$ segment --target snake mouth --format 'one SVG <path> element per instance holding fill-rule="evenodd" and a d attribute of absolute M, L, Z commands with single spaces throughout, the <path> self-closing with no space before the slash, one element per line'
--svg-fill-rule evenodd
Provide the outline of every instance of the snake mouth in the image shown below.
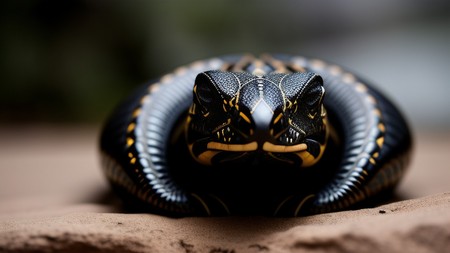
<path fill-rule="evenodd" d="M 262 147 L 264 151 L 270 152 L 281 153 L 287 153 L 298 152 L 307 150 L 308 147 L 306 143 L 302 143 L 294 145 L 289 145 L 291 146 L 285 145 L 279 145 L 273 144 L 269 142 L 265 142 Z"/>
<path fill-rule="evenodd" d="M 269 142 L 265 142 L 262 146 L 262 150 L 268 154 L 268 155 L 276 160 L 286 163 L 291 164 L 299 164 L 302 168 L 314 166 L 321 158 L 323 154 L 326 147 L 326 141 L 320 141 L 315 138 L 311 138 L 302 139 L 301 143 L 296 144 L 292 145 L 288 145 L 281 143 L 276 144 Z"/>
<path fill-rule="evenodd" d="M 258 145 L 256 141 L 245 144 L 228 144 L 216 142 L 209 142 L 206 147 L 210 150 L 228 151 L 235 152 L 242 152 L 255 151 L 258 149 Z M 263 150 L 267 152 L 286 153 L 298 152 L 307 150 L 308 147 L 306 143 L 303 143 L 295 145 L 288 146 L 284 145 L 279 145 L 273 144 L 269 142 L 265 142 L 262 147 Z"/>
<path fill-rule="evenodd" d="M 217 142 L 209 142 L 206 147 L 210 150 L 228 151 L 237 152 L 243 152 L 254 151 L 258 149 L 258 145 L 256 141 L 255 141 L 245 144 L 228 144 Z"/>

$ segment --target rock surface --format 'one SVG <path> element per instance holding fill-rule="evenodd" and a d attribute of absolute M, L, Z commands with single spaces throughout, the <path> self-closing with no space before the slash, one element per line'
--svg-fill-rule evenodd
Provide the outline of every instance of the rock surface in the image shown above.
<path fill-rule="evenodd" d="M 45 128 L 37 131 L 19 131 L 21 138 L 15 138 L 14 134 L 1 136 L 0 153 L 0 252 L 186 252 L 190 253 L 287 252 L 450 252 L 450 180 L 449 134 L 437 135 L 420 135 L 416 144 L 416 152 L 409 172 L 397 191 L 397 199 L 388 204 L 371 208 L 296 218 L 238 217 L 208 218 L 182 218 L 176 219 L 147 214 L 131 214 L 121 213 L 100 172 L 95 144 L 97 135 L 93 130 L 67 129 L 49 130 Z"/>
<path fill-rule="evenodd" d="M 84 206 L 72 206 L 83 211 L 69 212 L 49 217 L 4 221 L 0 223 L 0 251 L 18 252 L 22 251 L 41 252 L 57 251 L 62 252 L 214 252 L 380 252 L 450 252 L 450 192 L 412 200 L 402 201 L 373 208 L 318 215 L 300 218 L 231 217 L 219 218 L 187 218 L 175 219 L 147 214 L 135 214 L 107 213 L 107 208 L 99 205 Z"/>

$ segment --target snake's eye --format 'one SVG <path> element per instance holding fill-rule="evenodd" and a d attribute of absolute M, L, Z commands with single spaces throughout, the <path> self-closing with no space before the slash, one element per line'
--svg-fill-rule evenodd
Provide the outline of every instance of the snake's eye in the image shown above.
<path fill-rule="evenodd" d="M 199 74 L 196 79 L 195 82 L 195 89 L 194 89 L 196 97 L 197 97 L 198 101 L 202 106 L 207 107 L 213 102 L 217 92 L 216 88 L 212 82 L 207 76 L 203 74 Z"/>
<path fill-rule="evenodd" d="M 322 81 L 318 79 L 319 80 L 312 80 L 307 86 L 297 100 L 297 104 L 302 108 L 301 110 L 305 112 L 309 118 L 313 119 L 320 112 L 322 104 L 325 91 L 324 87 L 322 85 Z"/>
<path fill-rule="evenodd" d="M 322 85 L 311 85 L 306 91 L 302 99 L 304 104 L 305 104 L 307 109 L 309 110 L 310 114 L 315 115 L 320 109 L 322 104 L 325 91 Z"/>
<path fill-rule="evenodd" d="M 219 105 L 218 101 L 221 101 L 217 89 L 212 82 L 207 76 L 203 74 L 199 74 L 195 80 L 194 95 L 194 100 L 200 107 L 201 112 L 205 115 L 212 111 L 217 110 Z"/>
<path fill-rule="evenodd" d="M 304 99 L 305 104 L 310 108 L 314 108 L 318 106 L 321 101 L 323 95 L 323 91 L 324 91 L 322 86 L 313 86 L 315 87 L 310 87 L 306 93 Z"/>
<path fill-rule="evenodd" d="M 201 85 L 197 85 L 196 92 L 197 97 L 201 105 L 205 106 L 205 107 L 209 105 L 213 100 L 213 93 L 209 86 L 208 85 L 200 84 Z"/>
<path fill-rule="evenodd" d="M 305 73 L 295 73 L 290 75 L 285 78 L 283 83 L 281 84 L 284 90 L 287 99 L 291 102 L 293 106 L 287 106 L 293 110 L 291 111 L 297 112 L 306 110 L 309 114 L 310 111 L 315 111 L 317 112 L 320 108 L 324 92 L 323 86 L 323 82 L 322 78 L 314 73 L 310 72 Z"/>

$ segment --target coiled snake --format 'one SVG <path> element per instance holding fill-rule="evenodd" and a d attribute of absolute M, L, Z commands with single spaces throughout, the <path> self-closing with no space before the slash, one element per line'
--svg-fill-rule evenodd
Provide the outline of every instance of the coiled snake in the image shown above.
<path fill-rule="evenodd" d="M 403 176 L 409 157 L 412 142 L 409 129 L 399 110 L 381 93 L 358 77 L 338 66 L 318 60 L 286 55 L 264 55 L 258 58 L 248 55 L 238 55 L 208 59 L 184 66 L 139 89 L 117 108 L 104 126 L 100 142 L 104 175 L 127 205 L 136 210 L 171 216 L 267 215 L 296 216 L 349 209 L 392 190 Z"/>

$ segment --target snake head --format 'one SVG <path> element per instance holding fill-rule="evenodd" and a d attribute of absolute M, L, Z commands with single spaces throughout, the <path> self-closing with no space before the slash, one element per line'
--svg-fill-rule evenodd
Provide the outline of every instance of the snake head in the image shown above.
<path fill-rule="evenodd" d="M 324 91 L 322 77 L 310 72 L 285 74 L 279 73 L 273 73 L 263 76 L 256 76 L 246 72 L 207 71 L 199 74 L 195 80 L 193 102 L 190 108 L 186 126 L 186 138 L 190 152 L 194 159 L 203 164 L 207 165 L 233 162 L 254 161 L 263 162 L 267 160 L 291 164 L 298 164 L 304 167 L 312 166 L 319 160 L 324 151 L 328 133 L 327 129 L 326 114 L 323 104 Z"/>

